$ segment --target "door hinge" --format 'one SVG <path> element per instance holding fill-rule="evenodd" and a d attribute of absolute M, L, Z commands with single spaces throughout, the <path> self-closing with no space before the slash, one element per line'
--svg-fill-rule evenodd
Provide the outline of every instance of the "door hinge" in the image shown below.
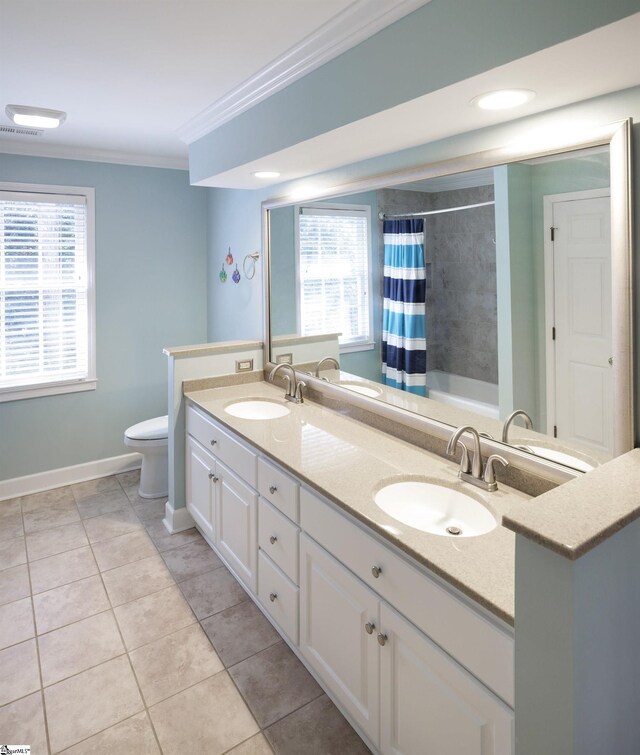
<path fill-rule="evenodd" d="M 553 437 L 556 438 L 558 437 L 557 432 L 557 427 L 558 426 L 554 425 L 553 432 Z"/>
<path fill-rule="evenodd" d="M 554 325 L 552 328 L 552 340 L 556 341 L 556 329 Z"/>
<path fill-rule="evenodd" d="M 554 241 L 555 239 L 555 230 L 557 230 L 557 227 L 550 227 L 550 235 L 551 241 Z"/>

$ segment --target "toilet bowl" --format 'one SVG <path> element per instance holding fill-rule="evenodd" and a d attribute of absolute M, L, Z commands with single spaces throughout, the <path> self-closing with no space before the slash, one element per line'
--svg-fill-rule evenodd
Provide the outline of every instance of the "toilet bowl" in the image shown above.
<path fill-rule="evenodd" d="M 143 421 L 130 427 L 125 431 L 124 438 L 125 445 L 142 455 L 142 463 L 138 495 L 143 498 L 155 498 L 167 496 L 168 492 L 168 415 Z"/>

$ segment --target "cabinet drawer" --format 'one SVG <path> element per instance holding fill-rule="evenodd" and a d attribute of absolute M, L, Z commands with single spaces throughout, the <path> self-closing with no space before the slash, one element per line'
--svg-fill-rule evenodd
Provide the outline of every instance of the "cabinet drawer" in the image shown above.
<path fill-rule="evenodd" d="M 257 455 L 243 445 L 211 419 L 206 417 L 193 407 L 187 407 L 186 428 L 187 432 L 194 437 L 208 450 L 235 472 L 252 487 L 256 488 L 257 478 Z"/>
<path fill-rule="evenodd" d="M 299 522 L 299 483 L 273 464 L 260 457 L 258 461 L 258 489 L 260 494 L 283 513 L 295 522 Z"/>
<path fill-rule="evenodd" d="M 298 584 L 298 555 L 299 551 L 298 538 L 299 530 L 297 526 L 265 500 L 262 496 L 259 500 L 258 515 L 258 542 L 260 547 L 280 568 L 294 583 Z"/>
<path fill-rule="evenodd" d="M 510 705 L 514 705 L 514 662 L 513 637 L 496 626 L 417 568 L 412 566 L 317 495 L 303 488 L 300 497 L 301 528 L 323 546 L 362 580 Z M 380 570 L 378 578 L 371 573 L 374 567 Z"/>
<path fill-rule="evenodd" d="M 294 644 L 298 645 L 299 623 L 299 590 L 261 550 L 258 559 L 258 596 L 261 603 L 269 614 Z"/>

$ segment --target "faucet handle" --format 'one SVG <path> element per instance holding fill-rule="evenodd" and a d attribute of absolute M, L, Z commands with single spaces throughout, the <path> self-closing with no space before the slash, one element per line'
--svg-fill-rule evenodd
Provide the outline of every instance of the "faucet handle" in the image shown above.
<path fill-rule="evenodd" d="M 462 450 L 460 465 L 460 472 L 467 474 L 469 474 L 471 470 L 471 466 L 468 451 L 464 443 L 459 439 L 456 444 L 456 448 L 460 447 Z"/>
<path fill-rule="evenodd" d="M 306 388 L 306 384 L 303 380 L 299 380 L 296 387 L 295 396 L 297 402 L 302 403 L 303 399 L 302 392 L 303 388 Z"/>
<path fill-rule="evenodd" d="M 489 489 L 496 490 L 497 488 L 497 482 L 495 476 L 494 464 L 498 461 L 503 467 L 507 467 L 509 463 L 504 457 L 498 454 L 492 454 L 487 460 L 484 472 L 484 481 L 490 486 L 496 486 Z"/>

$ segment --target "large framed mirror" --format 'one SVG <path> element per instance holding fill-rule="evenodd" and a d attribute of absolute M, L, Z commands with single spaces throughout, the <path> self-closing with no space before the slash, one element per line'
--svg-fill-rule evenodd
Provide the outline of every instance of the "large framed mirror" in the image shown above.
<path fill-rule="evenodd" d="M 267 338 L 272 362 L 289 362 L 346 391 L 452 425 L 471 424 L 490 437 L 541 458 L 586 471 L 633 447 L 633 427 L 630 121 L 608 125 L 559 145 L 511 146 L 385 176 L 377 176 L 297 201 L 284 197 L 263 203 L 268 266 L 265 288 Z"/>

